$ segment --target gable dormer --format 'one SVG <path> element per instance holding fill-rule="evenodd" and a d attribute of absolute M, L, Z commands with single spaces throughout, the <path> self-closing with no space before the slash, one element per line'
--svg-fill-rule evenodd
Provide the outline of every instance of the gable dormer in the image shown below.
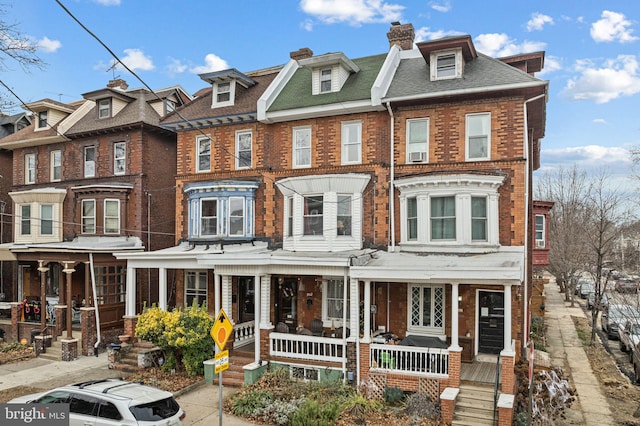
<path fill-rule="evenodd" d="M 430 80 L 433 81 L 462 78 L 464 74 L 464 65 L 478 57 L 470 35 L 464 35 L 417 43 L 417 46 L 428 65 L 430 70 Z"/>
<path fill-rule="evenodd" d="M 85 99 L 94 101 L 96 104 L 96 118 L 101 120 L 114 117 L 130 103 L 136 99 L 124 93 L 128 86 L 127 84 L 123 79 L 110 80 L 106 88 L 82 94 Z"/>
<path fill-rule="evenodd" d="M 186 102 L 193 100 L 193 99 L 181 86 L 178 85 L 170 87 L 162 89 L 154 90 L 156 96 L 152 96 L 148 102 L 151 107 L 157 112 L 159 116 L 164 116 L 174 112 L 177 108 L 181 106 Z"/>
<path fill-rule="evenodd" d="M 235 69 L 223 70 L 199 75 L 202 80 L 212 84 L 212 108 L 231 106 L 235 104 L 236 89 L 237 85 L 248 88 L 256 84 L 253 79 Z"/>
<path fill-rule="evenodd" d="M 24 105 L 27 109 L 35 114 L 34 120 L 35 122 L 34 131 L 42 131 L 50 129 L 74 111 L 74 109 L 64 104 L 48 99 L 45 99 Z"/>
<path fill-rule="evenodd" d="M 360 71 L 359 67 L 342 53 L 332 53 L 319 56 L 306 58 L 298 60 L 299 65 L 310 70 L 312 74 L 312 94 L 317 95 L 321 94 L 339 92 L 350 75 Z"/>

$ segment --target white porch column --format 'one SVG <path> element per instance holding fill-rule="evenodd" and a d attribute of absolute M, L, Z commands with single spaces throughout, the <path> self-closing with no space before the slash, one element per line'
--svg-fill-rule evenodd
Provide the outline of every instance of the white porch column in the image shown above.
<path fill-rule="evenodd" d="M 455 282 L 456 283 L 451 283 L 451 342 L 450 349 L 460 349 L 459 342 L 459 308 L 458 310 L 459 302 L 459 283 Z"/>
<path fill-rule="evenodd" d="M 364 331 L 363 343 L 371 343 L 371 280 L 365 280 L 364 283 Z"/>
<path fill-rule="evenodd" d="M 161 311 L 167 311 L 167 268 L 158 268 L 159 280 L 159 289 L 158 287 L 159 295 L 159 300 L 158 305 Z"/>
<path fill-rule="evenodd" d="M 257 363 L 261 360 L 260 348 L 261 338 L 260 330 L 261 306 L 260 299 L 261 301 L 261 278 L 259 274 L 254 275 L 254 321 L 255 325 L 254 352 L 254 362 Z"/>
<path fill-rule="evenodd" d="M 504 287 L 504 340 L 503 347 L 504 345 L 503 353 L 512 353 L 512 333 L 512 321 L 511 288 L 511 284 L 505 284 Z"/>
<path fill-rule="evenodd" d="M 350 294 L 351 298 L 350 309 L 350 319 L 349 323 L 350 333 L 349 339 L 355 341 L 355 337 L 359 335 L 359 281 L 355 278 L 350 278 Z"/>
<path fill-rule="evenodd" d="M 232 321 L 233 324 L 235 324 L 234 316 L 232 310 L 232 276 L 228 275 L 221 276 L 222 302 L 222 307 Z"/>
<path fill-rule="evenodd" d="M 271 279 L 271 275 L 262 275 L 260 283 L 261 288 L 260 292 L 261 297 L 258 301 L 260 304 L 260 317 L 255 316 L 259 323 L 260 329 L 268 329 L 273 328 L 273 324 L 271 323 L 269 315 L 270 315 L 271 296 L 270 287 Z"/>
<path fill-rule="evenodd" d="M 136 310 L 136 268 L 127 265 L 126 284 L 125 313 L 126 316 L 135 317 L 136 315 L 135 308 Z"/>
<path fill-rule="evenodd" d="M 220 294 L 220 286 L 221 286 L 220 282 L 221 278 L 219 274 L 215 273 L 214 274 L 214 301 L 215 315 L 217 316 L 219 312 L 221 307 Z"/>

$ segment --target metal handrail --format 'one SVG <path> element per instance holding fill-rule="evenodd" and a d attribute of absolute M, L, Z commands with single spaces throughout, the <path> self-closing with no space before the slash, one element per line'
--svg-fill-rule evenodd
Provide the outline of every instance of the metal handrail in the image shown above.
<path fill-rule="evenodd" d="M 499 353 L 497 358 L 496 365 L 496 378 L 494 386 L 494 397 L 493 418 L 493 424 L 496 425 L 496 419 L 497 401 L 498 389 L 500 381 L 500 355 Z"/>

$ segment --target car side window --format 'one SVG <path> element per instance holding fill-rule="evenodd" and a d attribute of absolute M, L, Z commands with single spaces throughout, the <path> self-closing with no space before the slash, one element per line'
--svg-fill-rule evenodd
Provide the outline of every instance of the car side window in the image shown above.
<path fill-rule="evenodd" d="M 109 402 L 105 401 L 100 401 L 98 405 L 98 412 L 97 416 L 103 418 L 115 420 L 121 420 L 122 418 L 121 414 L 115 405 Z"/>
<path fill-rule="evenodd" d="M 68 403 L 70 398 L 70 393 L 65 391 L 55 391 L 42 396 L 33 402 L 46 404 L 51 403 Z"/>
<path fill-rule="evenodd" d="M 96 412 L 97 403 L 97 399 L 89 396 L 78 394 L 73 394 L 70 403 L 70 412 L 73 413 L 86 415 L 95 416 Z"/>

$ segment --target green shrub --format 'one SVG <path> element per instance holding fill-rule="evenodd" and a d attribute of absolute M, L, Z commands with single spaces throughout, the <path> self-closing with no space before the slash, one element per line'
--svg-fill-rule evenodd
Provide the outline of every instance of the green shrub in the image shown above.
<path fill-rule="evenodd" d="M 231 403 L 231 410 L 234 415 L 246 417 L 251 417 L 255 416 L 258 410 L 262 409 L 265 405 L 270 404 L 273 398 L 271 392 L 264 390 L 256 389 L 251 391 L 239 393 L 233 396 Z"/>
<path fill-rule="evenodd" d="M 386 387 L 383 393 L 383 397 L 385 401 L 389 404 L 396 404 L 404 399 L 404 392 L 400 389 L 396 387 Z"/>
<path fill-rule="evenodd" d="M 314 400 L 306 400 L 293 415 L 291 419 L 291 426 L 331 426 L 335 424 L 341 412 L 341 405 L 335 400 L 322 401 Z"/>

